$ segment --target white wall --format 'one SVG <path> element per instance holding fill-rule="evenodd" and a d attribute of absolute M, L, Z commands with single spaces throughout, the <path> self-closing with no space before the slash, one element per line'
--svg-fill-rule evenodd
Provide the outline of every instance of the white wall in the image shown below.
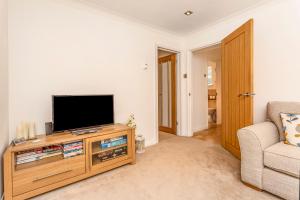
<path fill-rule="evenodd" d="M 192 122 L 192 131 L 193 133 L 208 128 L 208 91 L 207 78 L 203 76 L 208 73 L 207 72 L 208 61 L 206 53 L 196 52 L 195 52 L 192 57 L 192 65 L 191 74 L 192 84 L 191 82 L 192 90 L 192 115 L 191 120 L 192 118 L 191 124 Z"/>
<path fill-rule="evenodd" d="M 245 22 L 250 18 L 254 18 L 254 91 L 257 94 L 254 99 L 254 122 L 260 122 L 265 120 L 266 105 L 268 101 L 276 100 L 295 101 L 300 101 L 299 82 L 300 66 L 296 58 L 299 57 L 300 47 L 300 0 L 274 0 L 259 7 L 246 11 L 241 14 L 228 18 L 214 25 L 189 35 L 187 38 L 187 48 L 191 50 L 219 42 L 227 35 Z M 188 70 L 190 72 L 191 65 L 189 63 Z M 187 58 L 191 59 L 190 52 Z M 192 115 L 191 109 L 188 116 Z M 188 87 L 191 89 L 191 82 Z M 189 132 L 191 135 L 191 128 Z"/>
<path fill-rule="evenodd" d="M 29 0 L 23 1 L 9 0 L 9 58 L 10 66 L 9 77 L 10 105 L 9 109 L 10 119 L 10 137 L 13 138 L 16 125 L 22 120 L 34 120 L 38 122 L 38 130 L 43 134 L 45 121 L 51 121 L 51 94 L 95 94 L 114 93 L 116 100 L 116 122 L 124 122 L 131 112 L 135 113 L 138 125 L 138 132 L 146 136 L 147 144 L 154 144 L 157 140 L 156 135 L 157 121 L 156 74 L 157 46 L 181 51 L 181 67 L 180 71 L 181 95 L 180 101 L 182 106 L 180 119 L 181 135 L 191 135 L 192 108 L 191 99 L 186 96 L 192 89 L 191 84 L 181 77 L 184 73 L 188 73 L 188 81 L 192 75 L 191 70 L 192 58 L 190 50 L 220 42 L 227 35 L 250 18 L 254 18 L 254 87 L 257 94 L 254 100 L 254 106 L 255 122 L 263 121 L 265 117 L 265 107 L 267 102 L 271 100 L 290 100 L 299 101 L 300 95 L 297 91 L 298 76 L 300 68 L 295 61 L 300 49 L 300 6 L 299 0 L 274 0 L 269 3 L 228 18 L 216 24 L 186 36 L 185 43 L 182 38 L 107 14 L 84 4 L 84 1 L 60 0 Z M 151 67 L 144 72 L 141 66 L 146 63 Z M 184 52 L 187 48 L 187 60 Z"/>
<path fill-rule="evenodd" d="M 221 99 L 222 101 L 221 83 L 222 85 L 221 80 L 221 60 L 218 60 L 216 63 L 216 68 L 217 90 L 216 88 L 217 92 L 217 100 L 216 104 L 218 105 L 216 105 L 217 111 L 217 124 L 220 125 L 221 125 L 222 121 L 222 104 Z"/>
<path fill-rule="evenodd" d="M 2 158 L 3 152 L 5 149 L 8 143 L 8 61 L 7 57 L 8 53 L 8 37 L 7 33 L 8 29 L 7 18 L 7 0 L 0 0 L 0 153 L 1 157 L 0 166 L 0 193 L 1 195 L 3 191 L 2 172 Z"/>
<path fill-rule="evenodd" d="M 176 50 L 182 50 L 184 46 L 183 38 L 128 21 L 85 5 L 83 1 L 78 2 L 66 0 L 28 0 L 24 1 L 9 0 L 9 28 L 10 94 L 10 133 L 12 138 L 15 133 L 15 128 L 21 120 L 33 120 L 38 122 L 38 133 L 44 133 L 44 123 L 51 120 L 51 95 L 56 94 L 115 94 L 115 122 L 125 122 L 130 114 L 134 112 L 137 123 L 137 133 L 145 136 L 147 145 L 157 143 L 157 102 L 156 79 L 157 45 Z M 145 62 L 149 65 L 149 70 L 143 70 Z"/>
<path fill-rule="evenodd" d="M 221 100 L 220 96 L 221 90 L 221 71 L 221 53 L 219 44 L 206 48 L 194 51 L 193 51 L 191 59 L 192 60 L 191 67 L 191 98 L 191 105 L 192 109 L 191 114 L 191 127 L 192 133 L 194 133 L 208 128 L 208 89 L 216 89 L 218 93 L 216 106 L 217 112 L 217 122 L 219 125 L 221 121 L 220 114 L 221 106 L 220 104 Z M 208 70 L 208 66 L 211 66 L 212 68 L 214 83 L 212 86 L 208 86 L 208 80 L 207 76 Z"/>

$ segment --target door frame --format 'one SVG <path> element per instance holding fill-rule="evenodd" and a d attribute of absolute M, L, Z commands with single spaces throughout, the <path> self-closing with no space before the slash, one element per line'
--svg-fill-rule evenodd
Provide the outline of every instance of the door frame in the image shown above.
<path fill-rule="evenodd" d="M 191 76 L 192 72 L 192 64 L 193 52 L 201 50 L 212 47 L 217 45 L 221 45 L 221 39 L 220 41 L 209 43 L 205 45 L 191 49 L 190 48 L 187 52 L 187 73 L 188 77 L 187 82 L 188 93 L 187 98 L 187 122 L 188 120 L 187 127 L 188 136 L 193 136 L 192 123 L 192 114 L 193 106 L 192 97 L 193 93 L 192 88 L 192 80 Z M 208 121 L 208 117 L 207 115 L 207 119 Z"/>
<path fill-rule="evenodd" d="M 187 104 L 186 103 L 187 113 L 187 133 L 186 135 L 190 137 L 193 136 L 192 125 L 192 99 L 190 95 L 188 94 L 193 94 L 192 91 L 192 82 L 190 76 L 191 78 L 192 62 L 192 58 L 193 52 L 199 50 L 212 46 L 216 45 L 221 44 L 223 39 L 229 35 L 232 31 L 234 31 L 248 21 L 249 20 L 245 20 L 240 23 L 234 27 L 230 30 L 221 34 L 215 38 L 211 38 L 213 39 L 209 41 L 211 42 L 202 41 L 202 44 L 198 45 L 187 50 L 187 55 L 186 53 L 187 61 L 187 67 L 186 72 L 188 77 L 187 82 L 186 100 Z M 253 78 L 253 85 L 255 84 L 254 81 L 255 81 Z M 253 69 L 254 71 L 254 67 L 253 65 Z"/>
<path fill-rule="evenodd" d="M 159 92 L 158 85 L 158 50 L 162 50 L 171 52 L 176 53 L 176 95 L 177 99 L 176 104 L 177 111 L 176 115 L 177 125 L 176 135 L 181 136 L 182 136 L 182 126 L 184 122 L 182 121 L 181 112 L 182 114 L 181 108 L 182 110 L 184 106 L 181 105 L 182 98 L 181 93 L 182 95 L 182 84 L 181 80 L 182 72 L 182 66 L 184 66 L 183 61 L 184 57 L 183 59 L 184 54 L 183 50 L 177 48 L 162 44 L 156 44 L 154 49 L 155 51 L 155 70 L 154 68 L 155 74 L 155 125 L 156 137 L 155 139 L 157 144 L 159 141 L 159 133 L 158 126 L 159 128 L 158 115 L 158 90 Z"/>
<path fill-rule="evenodd" d="M 205 121 L 205 123 L 202 123 L 202 125 L 199 130 L 196 130 L 197 132 L 200 131 L 207 129 L 208 129 L 209 125 L 208 120 L 208 101 L 207 97 L 208 93 L 208 86 L 206 83 L 205 85 L 201 84 L 200 87 L 203 87 L 206 93 L 204 95 L 207 102 L 206 104 L 201 105 L 202 110 L 205 110 L 206 112 L 205 117 L 203 121 Z M 221 42 L 220 42 L 201 48 L 197 48 L 196 50 L 192 50 L 191 53 L 192 59 L 193 57 L 193 53 L 196 52 L 209 49 L 219 48 L 220 50 L 220 59 L 221 57 Z M 190 100 L 191 106 L 191 119 L 192 119 L 193 115 L 192 117 L 193 106 L 194 102 L 192 97 L 194 93 L 192 85 L 193 77 L 192 79 L 192 75 L 190 79 L 191 86 L 190 90 L 192 95 L 191 96 Z M 193 68 L 193 63 L 191 63 L 191 72 Z M 201 70 L 205 70 L 207 75 L 207 68 Z M 192 120 L 191 121 L 191 129 L 193 125 Z M 193 134 L 196 132 L 192 130 L 191 130 Z M 189 73 L 192 74 L 192 73 L 193 72 Z M 219 125 L 221 125 L 220 123 Z"/>

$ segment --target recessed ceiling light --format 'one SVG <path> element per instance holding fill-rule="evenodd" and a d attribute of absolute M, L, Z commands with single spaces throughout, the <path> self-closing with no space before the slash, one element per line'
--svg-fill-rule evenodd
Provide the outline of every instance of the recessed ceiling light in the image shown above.
<path fill-rule="evenodd" d="M 193 12 L 189 10 L 184 13 L 186 16 L 189 16 L 193 14 Z"/>

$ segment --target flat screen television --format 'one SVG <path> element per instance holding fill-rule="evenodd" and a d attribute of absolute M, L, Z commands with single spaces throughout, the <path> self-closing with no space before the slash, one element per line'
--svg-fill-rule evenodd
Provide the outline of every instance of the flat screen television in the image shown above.
<path fill-rule="evenodd" d="M 114 123 L 114 99 L 113 95 L 88 95 L 84 96 L 52 96 L 53 112 L 53 131 L 58 132 L 67 130 L 71 130 L 99 126 Z"/>

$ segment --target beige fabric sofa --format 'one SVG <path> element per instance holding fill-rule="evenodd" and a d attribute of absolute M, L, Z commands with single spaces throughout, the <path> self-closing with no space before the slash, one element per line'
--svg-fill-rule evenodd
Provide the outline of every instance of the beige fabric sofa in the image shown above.
<path fill-rule="evenodd" d="M 243 128 L 238 131 L 238 136 L 241 152 L 241 177 L 242 181 L 263 190 L 267 191 L 285 199 L 292 200 L 299 200 L 300 154 L 300 147 L 284 144 L 282 141 L 284 138 L 280 116 L 280 112 L 291 113 L 300 113 L 300 103 L 292 102 L 269 102 L 267 110 L 267 115 L 268 121 Z"/>

